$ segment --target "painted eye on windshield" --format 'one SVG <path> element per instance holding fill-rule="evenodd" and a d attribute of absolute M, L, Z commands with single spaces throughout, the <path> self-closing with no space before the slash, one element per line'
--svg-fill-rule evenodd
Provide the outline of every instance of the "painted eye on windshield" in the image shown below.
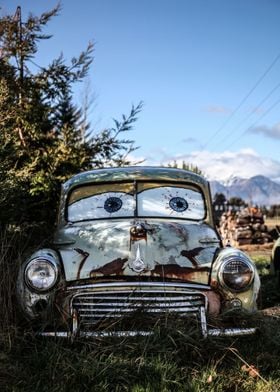
<path fill-rule="evenodd" d="M 113 213 L 116 212 L 120 210 L 123 204 L 121 199 L 117 197 L 110 197 L 105 201 L 104 205 L 104 209 L 109 213 Z"/>
<path fill-rule="evenodd" d="M 188 207 L 188 203 L 187 202 L 184 198 L 180 197 L 174 197 L 170 199 L 169 204 L 169 205 L 171 209 L 177 212 L 182 212 L 186 211 Z"/>

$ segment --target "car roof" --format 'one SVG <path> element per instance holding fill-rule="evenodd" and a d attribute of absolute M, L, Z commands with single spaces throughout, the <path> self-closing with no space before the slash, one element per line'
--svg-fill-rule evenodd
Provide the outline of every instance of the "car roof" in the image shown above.
<path fill-rule="evenodd" d="M 129 166 L 127 167 L 112 167 L 92 170 L 90 171 L 82 172 L 69 179 L 63 186 L 65 192 L 67 192 L 73 188 L 82 185 L 93 183 L 116 182 L 131 181 L 136 180 L 157 181 L 184 182 L 198 184 L 203 187 L 208 187 L 208 181 L 203 177 L 191 171 L 181 169 L 165 167 L 147 166 Z"/>

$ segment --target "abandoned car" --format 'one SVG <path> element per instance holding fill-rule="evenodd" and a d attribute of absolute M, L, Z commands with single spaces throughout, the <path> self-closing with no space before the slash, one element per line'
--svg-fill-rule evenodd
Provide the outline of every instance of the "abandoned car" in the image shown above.
<path fill-rule="evenodd" d="M 215 227 L 212 212 L 212 204 L 208 182 L 201 176 L 189 171 L 173 168 L 137 166 L 130 167 L 98 169 L 78 174 L 63 184 L 57 226 L 52 246 L 35 251 L 21 266 L 17 286 L 19 302 L 26 317 L 41 327 L 40 334 L 44 336 L 83 337 L 114 333 L 149 333 L 149 324 L 142 324 L 142 315 L 157 317 L 169 315 L 176 315 L 183 318 L 193 316 L 203 336 L 252 334 L 255 329 L 242 325 L 221 327 L 208 322 L 227 310 L 234 309 L 252 312 L 257 309 L 257 299 L 260 287 L 260 281 L 255 266 L 244 253 L 231 247 L 224 247 Z M 136 329 L 118 330 L 118 319 L 133 318 L 136 313 L 138 318 Z"/>

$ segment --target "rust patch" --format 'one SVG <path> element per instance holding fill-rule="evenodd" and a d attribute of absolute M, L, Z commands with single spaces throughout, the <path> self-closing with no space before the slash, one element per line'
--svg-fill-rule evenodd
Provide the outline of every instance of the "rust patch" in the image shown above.
<path fill-rule="evenodd" d="M 207 295 L 208 301 L 208 311 L 211 316 L 217 316 L 220 314 L 221 306 L 221 299 L 218 293 L 217 293 L 213 291 L 208 291 L 210 292 L 205 292 L 206 297 Z"/>
<path fill-rule="evenodd" d="M 157 230 L 157 228 L 149 224 L 145 221 L 145 223 L 136 223 L 131 227 L 130 232 L 130 244 L 133 242 L 137 241 L 144 240 L 147 242 L 147 235 L 153 236 L 153 235 Z"/>
<path fill-rule="evenodd" d="M 162 276 L 169 278 L 177 278 L 191 281 L 194 274 L 198 272 L 210 272 L 210 268 L 208 267 L 204 267 L 193 269 L 195 268 L 187 267 L 181 267 L 180 265 L 174 264 L 167 264 L 165 265 L 156 265 L 156 267 L 151 271 L 151 275 Z"/>
<path fill-rule="evenodd" d="M 83 249 L 78 248 L 74 248 L 74 250 L 78 253 L 83 256 L 83 257 L 79 265 L 78 271 L 77 274 L 77 279 L 80 279 L 80 274 L 83 267 L 87 258 L 88 258 L 89 254 L 88 252 L 81 250 Z"/>
<path fill-rule="evenodd" d="M 187 242 L 188 240 L 188 233 L 181 224 L 173 223 L 168 223 L 168 224 L 174 231 L 178 236 L 178 237 L 182 239 L 182 241 Z"/>
<path fill-rule="evenodd" d="M 126 258 L 118 258 L 108 263 L 103 266 L 93 270 L 90 273 L 90 277 L 93 277 L 97 275 L 95 274 L 110 275 L 116 275 L 118 276 L 123 274 L 124 264 L 129 260 Z"/>
<path fill-rule="evenodd" d="M 217 280 L 215 279 L 211 279 L 210 285 L 215 289 L 217 289 L 219 286 L 219 284 Z"/>
<path fill-rule="evenodd" d="M 183 250 L 181 251 L 181 255 L 189 259 L 189 260 L 195 268 L 199 268 L 199 265 L 196 260 L 195 257 L 198 256 L 201 251 L 205 249 L 203 247 L 199 247 L 191 250 Z"/>
<path fill-rule="evenodd" d="M 130 230 L 130 237 L 132 242 L 136 241 L 143 240 L 147 241 L 147 231 L 145 227 L 141 224 L 137 224 L 133 226 L 132 226 Z"/>

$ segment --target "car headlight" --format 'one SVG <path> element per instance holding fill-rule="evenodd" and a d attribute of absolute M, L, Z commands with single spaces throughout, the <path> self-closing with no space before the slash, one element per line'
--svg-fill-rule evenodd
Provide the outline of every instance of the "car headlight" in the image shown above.
<path fill-rule="evenodd" d="M 28 286 L 33 289 L 40 292 L 47 291 L 53 287 L 56 283 L 58 278 L 58 268 L 55 262 L 51 258 L 45 257 L 39 257 L 30 261 L 27 265 L 25 269 L 25 281 Z"/>
<path fill-rule="evenodd" d="M 218 277 L 220 282 L 222 286 L 227 287 L 230 291 L 238 292 L 245 291 L 251 283 L 253 279 L 254 275 L 254 269 L 251 263 L 244 256 L 238 255 L 233 255 L 228 257 L 223 261 L 219 270 Z"/>

